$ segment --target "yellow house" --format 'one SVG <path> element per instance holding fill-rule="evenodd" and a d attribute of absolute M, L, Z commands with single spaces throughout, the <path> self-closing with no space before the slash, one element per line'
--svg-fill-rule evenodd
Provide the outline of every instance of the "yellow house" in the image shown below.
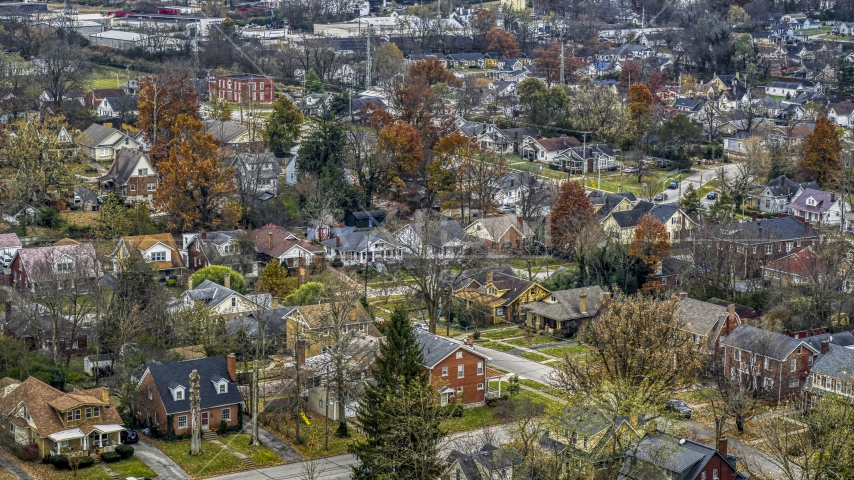
<path fill-rule="evenodd" d="M 182 275 L 185 266 L 184 262 L 173 236 L 168 233 L 122 237 L 111 255 L 114 272 L 118 273 L 121 269 L 121 264 L 127 259 L 131 252 L 136 251 L 157 270 L 160 281 Z"/>
<path fill-rule="evenodd" d="M 611 193 L 592 191 L 589 196 L 599 220 L 603 220 L 607 215 L 613 212 L 622 212 L 632 210 L 638 202 L 637 198 L 631 192 Z"/>
<path fill-rule="evenodd" d="M 96 388 L 68 393 L 57 390 L 32 376 L 22 382 L 7 378 L 0 379 L 0 432 L 20 447 L 35 444 L 38 448 L 38 457 L 61 453 L 70 456 L 95 455 L 114 450 L 116 445 L 121 444 L 120 432 L 125 430 L 122 420 L 115 408 L 111 408 L 109 394 L 107 388 Z"/>
<path fill-rule="evenodd" d="M 328 303 L 298 306 L 296 310 L 286 317 L 286 343 L 291 348 L 298 337 L 301 345 L 296 356 L 303 355 L 303 359 L 323 354 L 327 346 L 331 345 L 343 335 L 356 331 L 379 339 L 382 335 L 375 326 L 371 317 L 360 302 L 355 302 L 350 306 L 344 307 Z M 340 325 L 341 331 L 338 336 L 331 331 L 334 325 Z M 336 308 L 348 308 L 349 312 L 336 312 Z M 340 320 L 334 317 L 344 315 Z"/>
<path fill-rule="evenodd" d="M 502 11 L 506 6 L 515 11 L 522 11 L 526 9 L 526 4 L 525 0 L 501 0 L 501 5 Z"/>
<path fill-rule="evenodd" d="M 483 58 L 484 68 L 494 68 L 498 66 L 498 61 L 501 55 L 497 53 L 486 53 Z"/>
<path fill-rule="evenodd" d="M 488 272 L 481 278 L 471 278 L 464 280 L 454 293 L 454 297 L 458 302 L 462 302 L 467 308 L 487 308 L 486 316 L 490 317 L 493 324 L 504 322 L 520 322 L 524 320 L 524 315 L 521 309 L 523 305 L 541 300 L 549 296 L 551 292 L 535 282 L 524 280 L 508 274 Z"/>
<path fill-rule="evenodd" d="M 643 216 L 648 214 L 663 224 L 668 234 L 668 239 L 672 242 L 678 241 L 688 236 L 691 229 L 697 224 L 676 204 L 662 204 L 654 205 L 649 202 L 640 201 L 632 210 L 619 212 L 615 211 L 609 214 L 600 222 L 604 231 L 608 234 L 624 243 L 631 243 L 638 223 Z"/>

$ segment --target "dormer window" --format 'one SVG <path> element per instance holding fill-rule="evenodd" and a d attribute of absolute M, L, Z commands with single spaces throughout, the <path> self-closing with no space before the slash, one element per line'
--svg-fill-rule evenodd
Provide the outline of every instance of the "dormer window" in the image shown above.
<path fill-rule="evenodd" d="M 214 375 L 211 379 L 212 383 L 213 383 L 216 390 L 217 394 L 224 394 L 228 392 L 228 380 L 218 375 Z"/>
<path fill-rule="evenodd" d="M 551 302 L 555 303 L 556 301 L 556 297 L 553 295 L 551 295 L 550 300 Z"/>
<path fill-rule="evenodd" d="M 185 386 L 181 385 L 176 382 L 170 382 L 169 389 L 172 394 L 174 401 L 181 401 L 186 398 L 185 391 Z"/>
<path fill-rule="evenodd" d="M 161 251 L 159 252 L 152 252 L 151 255 L 151 260 L 156 262 L 165 261 L 166 261 L 166 252 Z"/>

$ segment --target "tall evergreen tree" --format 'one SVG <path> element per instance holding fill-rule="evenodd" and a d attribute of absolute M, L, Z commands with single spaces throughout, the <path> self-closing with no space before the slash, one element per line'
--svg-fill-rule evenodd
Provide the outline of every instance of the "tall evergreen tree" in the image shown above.
<path fill-rule="evenodd" d="M 682 207 L 686 214 L 693 217 L 703 209 L 700 196 L 697 190 L 693 186 L 693 184 L 689 183 L 685 190 L 683 197 L 679 201 L 680 206 Z"/>
<path fill-rule="evenodd" d="M 844 56 L 840 56 L 837 65 L 835 76 L 835 91 L 836 95 L 839 100 L 854 100 L 854 62 L 847 60 Z"/>
<path fill-rule="evenodd" d="M 442 410 L 437 401 L 428 376 L 424 374 L 423 357 L 405 308 L 395 307 L 372 370 L 373 381 L 367 384 L 357 412 L 357 418 L 367 438 L 351 445 L 350 452 L 360 460 L 360 464 L 353 467 L 354 479 L 371 479 L 384 478 L 395 479 L 436 478 L 440 472 L 435 471 L 438 452 L 437 443 L 444 434 L 441 428 Z"/>

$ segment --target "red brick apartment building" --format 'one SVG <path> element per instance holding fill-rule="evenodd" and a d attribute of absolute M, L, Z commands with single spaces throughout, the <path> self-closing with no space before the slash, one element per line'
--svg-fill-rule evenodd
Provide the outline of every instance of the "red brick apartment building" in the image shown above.
<path fill-rule="evenodd" d="M 234 103 L 239 103 L 244 102 L 251 103 L 272 104 L 275 98 L 273 77 L 254 74 L 236 74 L 232 75 L 217 76 L 208 80 L 208 89 L 211 95 Z"/>
<path fill-rule="evenodd" d="M 441 401 L 443 405 L 452 402 L 460 402 L 464 405 L 472 405 L 483 404 L 487 398 L 488 378 L 487 364 L 491 359 L 460 342 L 433 334 L 417 328 L 416 338 L 423 354 L 425 368 L 429 373 L 431 382 L 441 395 Z"/>

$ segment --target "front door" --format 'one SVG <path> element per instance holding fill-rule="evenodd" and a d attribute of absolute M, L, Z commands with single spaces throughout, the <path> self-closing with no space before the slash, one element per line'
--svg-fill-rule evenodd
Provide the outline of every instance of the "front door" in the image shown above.
<path fill-rule="evenodd" d="M 208 428 L 209 424 L 209 413 L 207 412 L 201 412 L 201 428 L 204 429 Z"/>

